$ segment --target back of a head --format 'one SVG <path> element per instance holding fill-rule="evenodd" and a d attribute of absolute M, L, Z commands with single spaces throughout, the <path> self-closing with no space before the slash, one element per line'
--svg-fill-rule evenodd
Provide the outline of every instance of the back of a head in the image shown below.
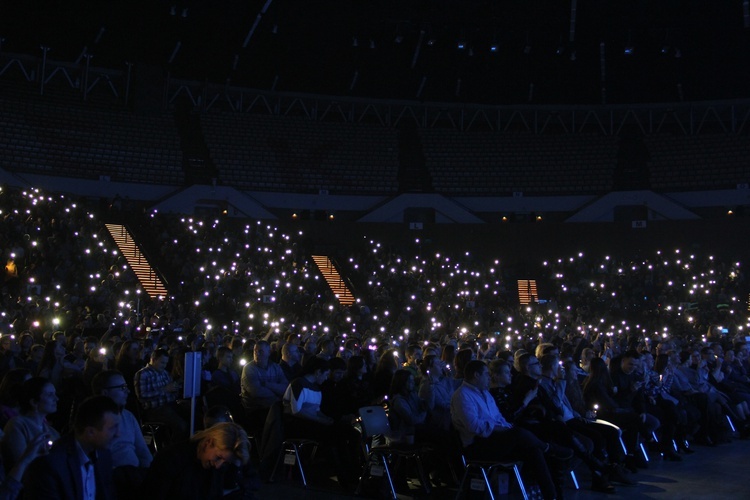
<path fill-rule="evenodd" d="M 472 382 L 477 374 L 482 373 L 486 369 L 486 365 L 483 361 L 479 360 L 470 360 L 464 368 L 464 380 L 468 382 Z"/>
<path fill-rule="evenodd" d="M 535 352 L 535 356 L 540 359 L 546 354 L 551 351 L 558 348 L 553 344 L 548 342 L 544 342 L 537 345 Z"/>
<path fill-rule="evenodd" d="M 152 352 L 150 357 L 151 361 L 156 361 L 164 357 L 169 357 L 169 353 L 166 349 L 160 348 L 156 349 Z"/>
<path fill-rule="evenodd" d="M 407 386 L 407 382 L 412 376 L 411 371 L 404 369 L 398 369 L 394 374 L 391 383 L 389 393 L 392 397 L 404 393 Z"/>
<path fill-rule="evenodd" d="M 322 358 L 316 356 L 312 356 L 307 359 L 303 365 L 302 370 L 302 375 L 307 375 L 312 374 L 319 370 L 323 372 L 330 370 L 330 362 Z"/>
<path fill-rule="evenodd" d="M 110 381 L 117 376 L 122 376 L 122 373 L 116 370 L 106 370 L 98 373 L 93 377 L 91 384 L 92 393 L 95 395 L 103 394 L 102 393 L 104 389 L 111 385 Z"/>
<path fill-rule="evenodd" d="M 552 354 L 544 354 L 540 360 L 541 368 L 543 372 L 549 372 L 559 361 L 559 356 Z"/>
<path fill-rule="evenodd" d="M 214 405 L 206 410 L 203 419 L 205 428 L 209 428 L 221 423 L 234 422 L 234 419 L 229 408 L 224 405 Z"/>
<path fill-rule="evenodd" d="M 347 367 L 346 361 L 338 357 L 334 357 L 329 360 L 329 368 L 332 372 L 338 370 L 345 371 Z"/>
<path fill-rule="evenodd" d="M 472 360 L 474 354 L 471 349 L 460 349 L 456 354 L 455 358 L 456 378 L 464 378 L 464 370 L 467 363 Z"/>
<path fill-rule="evenodd" d="M 503 359 L 493 359 L 489 364 L 489 369 L 491 374 L 499 374 L 504 366 L 509 366 L 508 361 Z"/>
<path fill-rule="evenodd" d="M 352 356 L 347 363 L 347 376 L 355 376 L 359 374 L 365 364 L 365 359 L 361 356 Z"/>
<path fill-rule="evenodd" d="M 525 352 L 517 357 L 514 362 L 514 366 L 519 373 L 525 374 L 527 371 L 528 364 L 530 360 L 533 356 L 531 353 Z"/>
<path fill-rule="evenodd" d="M 82 401 L 77 410 L 74 419 L 74 430 L 76 434 L 82 434 L 87 427 L 101 428 L 106 413 L 119 414 L 119 408 L 111 398 L 101 395 L 94 395 Z"/>

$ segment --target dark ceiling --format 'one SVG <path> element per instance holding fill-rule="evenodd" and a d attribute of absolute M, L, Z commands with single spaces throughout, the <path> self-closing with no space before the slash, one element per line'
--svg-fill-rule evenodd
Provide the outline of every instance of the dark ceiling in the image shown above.
<path fill-rule="evenodd" d="M 620 103 L 718 99 L 750 97 L 748 49 L 750 30 L 744 27 L 743 0 L 345 0 L 147 0 L 1 0 L 0 35 L 4 38 L 2 51 L 41 54 L 40 45 L 50 46 L 49 58 L 75 62 L 86 47 L 93 65 L 122 69 L 126 61 L 165 68 L 174 76 L 264 89 L 414 100 L 491 103 Z M 575 27 L 571 42 L 571 2 L 575 2 Z"/>

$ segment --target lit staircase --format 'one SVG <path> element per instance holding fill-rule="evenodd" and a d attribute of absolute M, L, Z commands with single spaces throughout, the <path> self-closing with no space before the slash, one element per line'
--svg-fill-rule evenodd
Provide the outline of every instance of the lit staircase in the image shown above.
<path fill-rule="evenodd" d="M 117 224 L 106 224 L 107 228 L 117 245 L 120 251 L 135 274 L 144 290 L 151 298 L 165 297 L 168 293 L 164 283 L 145 258 L 132 236 L 124 226 Z"/>
<path fill-rule="evenodd" d="M 355 301 L 353 294 L 346 285 L 332 262 L 327 256 L 317 255 L 313 255 L 312 257 L 325 279 L 331 289 L 339 301 L 341 305 L 345 306 L 352 305 Z"/>
<path fill-rule="evenodd" d="M 522 305 L 527 305 L 533 302 L 538 302 L 538 296 L 536 280 L 528 280 L 518 279 L 518 289 L 519 303 Z"/>

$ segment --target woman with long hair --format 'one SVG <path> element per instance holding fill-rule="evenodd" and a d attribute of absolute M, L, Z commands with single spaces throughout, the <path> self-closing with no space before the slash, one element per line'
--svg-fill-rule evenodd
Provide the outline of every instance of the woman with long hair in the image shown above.
<path fill-rule="evenodd" d="M 399 369 L 393 375 L 389 393 L 390 406 L 391 410 L 390 417 L 392 435 L 387 437 L 392 441 L 413 444 L 416 438 L 417 427 L 423 425 L 427 418 L 427 404 L 419 398 L 415 388 L 415 381 L 411 371 L 404 369 Z"/>
<path fill-rule="evenodd" d="M 400 366 L 398 355 L 398 351 L 394 349 L 388 349 L 383 352 L 378 361 L 377 366 L 374 372 L 372 387 L 375 399 L 381 400 L 387 396 L 390 388 L 393 376 Z"/>
<path fill-rule="evenodd" d="M 40 434 L 46 434 L 49 441 L 56 441 L 60 436 L 59 432 L 47 422 L 47 417 L 56 412 L 58 399 L 55 387 L 49 380 L 41 377 L 33 377 L 22 383 L 19 393 L 19 401 L 21 414 L 11 419 L 4 428 L 5 435 L 2 441 L 2 449 L 4 462 L 7 467 L 12 467 L 20 458 L 29 444 L 35 440 Z"/>

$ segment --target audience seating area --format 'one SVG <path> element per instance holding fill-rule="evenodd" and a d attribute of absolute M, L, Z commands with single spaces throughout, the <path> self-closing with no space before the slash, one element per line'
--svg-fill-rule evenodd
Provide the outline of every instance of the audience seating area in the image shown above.
<path fill-rule="evenodd" d="M 0 102 L 0 111 L 4 118 L 4 126 L 0 128 L 0 139 L 5 145 L 5 153 L 0 160 L 0 166 L 10 171 L 93 179 L 107 176 L 111 181 L 160 184 L 179 184 L 183 182 L 182 157 L 178 135 L 171 115 L 164 114 L 153 116 L 136 114 L 126 111 L 106 110 L 60 101 L 18 100 L 3 98 Z"/>
<path fill-rule="evenodd" d="M 202 122 L 204 135 L 214 161 L 220 172 L 221 182 L 243 189 L 274 191 L 317 192 L 322 189 L 337 194 L 393 194 L 397 191 L 398 147 L 395 130 L 373 125 L 314 122 L 306 118 L 262 115 L 221 113 L 204 115 Z"/>
<path fill-rule="evenodd" d="M 645 136 L 644 141 L 648 148 L 650 156 L 649 163 L 651 187 L 656 190 L 694 190 L 717 189 L 735 189 L 738 184 L 747 184 L 750 180 L 750 164 L 747 159 L 750 155 L 750 141 L 746 136 L 725 134 L 700 134 L 692 136 L 665 134 L 661 133 Z"/>
<path fill-rule="evenodd" d="M 544 195 L 587 194 L 605 193 L 612 188 L 613 173 L 616 165 L 617 138 L 594 134 L 542 135 L 530 133 L 457 132 L 452 130 L 426 129 L 421 131 L 427 165 L 432 172 L 433 182 L 436 191 L 451 195 L 509 195 L 513 192 Z"/>
<path fill-rule="evenodd" d="M 305 116 L 285 116 L 222 112 L 209 112 L 202 115 L 202 131 L 212 159 L 219 171 L 219 182 L 245 190 L 374 195 L 393 195 L 399 192 L 400 153 L 397 129 L 374 124 L 314 121 Z M 6 147 L 0 166 L 10 171 L 126 182 L 180 185 L 185 183 L 179 134 L 171 113 L 150 115 L 104 106 L 57 92 L 41 98 L 29 90 L 23 92 L 4 91 L 0 109 L 5 119 L 0 131 L 0 140 Z M 437 128 L 424 128 L 417 131 L 435 192 L 451 196 L 508 196 L 520 192 L 526 196 L 603 194 L 615 188 L 621 137 L 588 132 L 567 134 L 521 132 L 460 131 Z M 650 188 L 659 191 L 733 189 L 750 182 L 750 167 L 747 163 L 750 143 L 744 135 L 703 131 L 692 136 L 659 132 L 643 136 L 645 171 L 649 172 Z"/>

